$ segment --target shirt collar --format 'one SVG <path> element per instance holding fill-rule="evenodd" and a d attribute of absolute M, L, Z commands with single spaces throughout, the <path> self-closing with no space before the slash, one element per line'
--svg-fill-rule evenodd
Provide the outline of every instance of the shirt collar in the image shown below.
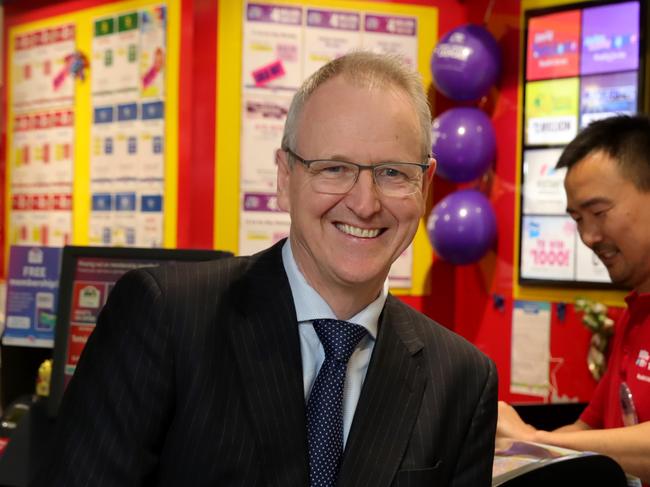
<path fill-rule="evenodd" d="M 288 278 L 292 294 L 298 322 L 304 322 L 316 319 L 337 319 L 327 302 L 309 285 L 298 267 L 293 255 L 289 238 L 282 247 L 282 256 L 284 268 Z M 384 283 L 378 298 L 347 321 L 363 326 L 374 339 L 377 337 L 378 321 L 386 300 L 388 292 L 388 278 Z"/>
<path fill-rule="evenodd" d="M 635 289 L 625 297 L 625 299 L 630 313 L 645 312 L 650 310 L 650 293 L 638 293 Z"/>

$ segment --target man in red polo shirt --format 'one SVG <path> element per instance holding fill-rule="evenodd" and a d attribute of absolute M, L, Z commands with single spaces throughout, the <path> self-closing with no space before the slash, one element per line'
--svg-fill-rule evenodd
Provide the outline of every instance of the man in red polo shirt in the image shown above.
<path fill-rule="evenodd" d="M 595 252 L 606 267 L 613 282 L 634 289 L 626 298 L 627 308 L 617 324 L 607 371 L 595 390 L 592 400 L 576 422 L 551 432 L 538 430 L 523 422 L 512 407 L 500 402 L 497 436 L 550 444 L 573 449 L 599 452 L 615 458 L 627 473 L 634 474 L 650 485 L 650 119 L 646 116 L 617 116 L 591 123 L 564 149 L 556 168 L 568 168 L 564 184 L 567 196 L 567 212 L 576 222 L 582 241 Z"/>

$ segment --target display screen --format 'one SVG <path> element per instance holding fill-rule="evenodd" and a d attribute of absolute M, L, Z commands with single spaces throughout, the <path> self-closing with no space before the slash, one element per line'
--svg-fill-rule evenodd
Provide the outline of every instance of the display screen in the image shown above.
<path fill-rule="evenodd" d="M 525 108 L 525 122 L 526 144 L 530 145 L 551 144 L 561 144 L 568 143 L 577 133 L 578 128 L 579 96 L 579 78 L 565 78 L 527 83 L 526 87 Z"/>
<path fill-rule="evenodd" d="M 584 75 L 600 73 L 606 73 L 639 69 L 639 15 L 640 7 L 638 1 L 610 5 L 588 8 L 583 11 L 582 26 L 582 43 L 580 65 L 580 74 Z"/>
<path fill-rule="evenodd" d="M 523 214 L 536 214 L 566 216 L 566 197 L 563 188 L 563 183 L 566 169 L 555 169 L 555 165 L 561 153 L 561 149 L 532 149 L 524 152 L 523 161 L 525 177 L 523 181 Z"/>
<path fill-rule="evenodd" d="M 525 12 L 524 104 L 522 116 L 521 191 L 519 249 L 519 280 L 520 284 L 584 287 L 612 286 L 605 267 L 581 241 L 574 223 L 566 213 L 566 197 L 563 185 L 565 171 L 556 171 L 555 166 L 565 146 L 585 127 L 595 120 L 622 114 L 638 113 L 643 103 L 645 35 L 645 6 L 638 0 L 613 0 L 608 2 L 589 1 Z"/>
<path fill-rule="evenodd" d="M 55 416 L 65 389 L 73 375 L 82 352 L 87 341 L 94 329 L 99 315 L 115 283 L 122 275 L 131 270 L 146 267 L 156 267 L 164 264 L 169 265 L 184 261 L 201 261 L 214 260 L 231 256 L 230 252 L 211 250 L 183 250 L 130 248 L 84 247 L 66 246 L 63 250 L 59 288 L 59 308 L 57 314 L 50 396 L 48 402 L 48 414 Z"/>
<path fill-rule="evenodd" d="M 580 128 L 586 127 L 592 121 L 620 114 L 631 114 L 636 113 L 638 105 L 638 75 L 636 71 L 587 76 L 582 78 L 580 100 Z"/>
<path fill-rule="evenodd" d="M 526 80 L 534 80 L 573 76 L 577 76 L 579 68 L 580 24 L 581 14 L 579 10 L 573 10 L 531 18 L 528 25 L 527 62 Z"/>

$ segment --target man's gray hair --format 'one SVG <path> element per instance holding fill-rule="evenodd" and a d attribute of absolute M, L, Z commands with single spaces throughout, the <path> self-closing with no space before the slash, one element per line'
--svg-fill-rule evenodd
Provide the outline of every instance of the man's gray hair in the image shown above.
<path fill-rule="evenodd" d="M 340 75 L 353 84 L 368 89 L 396 87 L 404 91 L 411 101 L 420 121 L 422 146 L 421 150 L 423 162 L 431 152 L 431 113 L 419 73 L 409 68 L 401 58 L 395 55 L 373 53 L 366 51 L 354 51 L 330 62 L 323 66 L 305 81 L 294 96 L 287 115 L 282 140 L 282 148 L 295 150 L 298 130 L 298 120 L 306 102 L 319 86 L 331 79 Z"/>

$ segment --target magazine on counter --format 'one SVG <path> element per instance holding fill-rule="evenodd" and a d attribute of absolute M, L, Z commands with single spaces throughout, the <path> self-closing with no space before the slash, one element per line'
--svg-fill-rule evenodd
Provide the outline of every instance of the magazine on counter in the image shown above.
<path fill-rule="evenodd" d="M 516 477 L 554 462 L 564 461 L 587 456 L 596 455 L 596 453 L 573 450 L 545 444 L 530 442 L 500 439 L 496 445 L 493 469 L 492 487 L 497 487 Z M 627 474 L 628 487 L 641 487 L 641 481 L 637 478 Z"/>

